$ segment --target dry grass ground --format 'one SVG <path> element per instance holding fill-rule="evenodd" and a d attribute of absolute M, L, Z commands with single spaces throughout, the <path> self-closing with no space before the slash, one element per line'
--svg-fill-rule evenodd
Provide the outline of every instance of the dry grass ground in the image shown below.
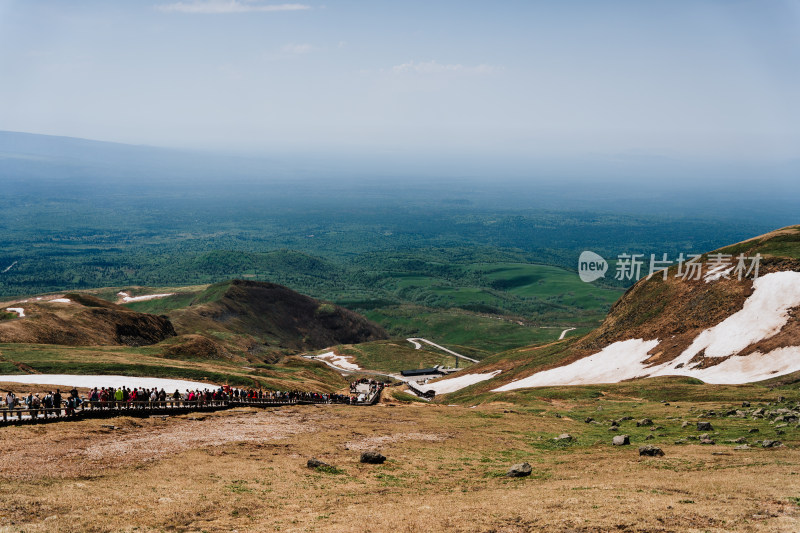
<path fill-rule="evenodd" d="M 768 437 L 769 421 L 714 420 L 717 446 L 674 445 L 674 434 L 698 432 L 692 427 L 680 428 L 682 419 L 696 421 L 699 410 L 725 407 L 721 402 L 674 406 L 638 400 L 626 402 L 582 401 L 540 401 L 524 406 L 495 403 L 475 408 L 424 404 L 383 404 L 369 409 L 340 406 L 302 406 L 270 410 L 238 409 L 224 412 L 155 419 L 92 420 L 0 429 L 0 531 L 266 531 L 377 532 L 462 531 L 467 532 L 588 531 L 727 531 L 800 531 L 800 456 L 796 429 L 784 429 L 782 448 L 735 451 L 725 438 L 751 426 L 760 428 L 760 438 Z M 638 418 L 648 416 L 663 428 L 651 442 L 665 449 L 663 458 L 639 458 L 636 447 L 650 430 L 625 420 L 619 433 L 631 434 L 634 446 L 612 447 L 606 419 L 622 413 Z M 514 480 L 503 476 L 511 463 L 531 462 L 533 476 Z M 377 449 L 390 459 L 383 465 L 359 464 L 360 450 Z M 336 467 L 323 472 L 306 468 L 306 460 L 314 456 Z M 565 431 L 577 437 L 577 444 L 554 445 L 552 437 Z M 586 412 L 592 412 L 602 426 L 583 422 Z"/>

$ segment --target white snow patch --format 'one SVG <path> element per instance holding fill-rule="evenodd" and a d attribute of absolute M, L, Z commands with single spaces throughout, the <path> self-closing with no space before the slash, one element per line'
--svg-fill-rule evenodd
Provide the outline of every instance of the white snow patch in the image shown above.
<path fill-rule="evenodd" d="M 319 359 L 326 361 L 332 365 L 341 369 L 350 370 L 359 370 L 361 369 L 358 365 L 351 362 L 344 356 L 339 356 L 332 351 L 326 353 L 315 356 L 314 358 Z"/>
<path fill-rule="evenodd" d="M 738 384 L 763 380 L 795 372 L 800 371 L 800 346 L 789 346 L 775 349 L 766 354 L 757 352 L 744 356 L 733 356 L 714 366 L 703 369 L 679 369 L 676 373 L 675 369 L 667 368 L 660 371 L 659 375 L 672 375 L 679 374 L 697 378 L 712 384 Z"/>
<path fill-rule="evenodd" d="M 72 387 L 83 387 L 92 388 L 111 387 L 118 388 L 123 386 L 128 387 L 142 387 L 150 389 L 155 388 L 171 391 L 177 390 L 218 389 L 217 385 L 207 383 L 173 379 L 122 376 L 116 375 L 69 375 L 47 374 L 33 374 L 31 375 L 0 375 L 0 382 L 11 382 L 23 384 L 40 385 L 60 385 Z"/>
<path fill-rule="evenodd" d="M 12 269 L 12 268 L 19 262 L 15 261 L 14 262 L 4 269 L 1 273 L 6 273 Z"/>
<path fill-rule="evenodd" d="M 530 387 L 560 385 L 573 385 L 603 383 L 612 383 L 637 377 L 643 377 L 647 374 L 641 362 L 649 357 L 646 353 L 659 344 L 659 340 L 633 339 L 614 343 L 606 347 L 602 351 L 565 366 L 555 368 L 536 373 L 526 378 L 512 382 L 493 390 L 493 392 L 501 392 Z"/>
<path fill-rule="evenodd" d="M 49 300 L 50 302 L 55 303 L 71 303 L 71 300 L 66 298 L 57 298 L 55 299 Z"/>
<path fill-rule="evenodd" d="M 464 388 L 471 385 L 490 379 L 499 374 L 502 370 L 497 370 L 492 372 L 481 374 L 467 374 L 439 381 L 423 386 L 417 387 L 425 392 L 433 390 L 438 395 L 450 393 Z"/>
<path fill-rule="evenodd" d="M 773 336 L 779 332 L 789 319 L 788 309 L 800 306 L 800 272 L 787 271 L 768 274 L 755 280 L 753 284 L 754 292 L 745 302 L 741 310 L 733 314 L 717 325 L 702 332 L 674 363 L 678 364 L 687 362 L 705 348 L 705 357 L 725 357 L 739 352 L 751 344 Z"/>
<path fill-rule="evenodd" d="M 134 297 L 131 297 L 127 292 L 121 292 L 117 295 L 122 297 L 123 302 L 127 303 L 134 302 L 145 301 L 149 300 L 162 298 L 174 295 L 175 293 L 154 294 Z"/>
<path fill-rule="evenodd" d="M 12 312 L 17 313 L 20 318 L 26 317 L 25 316 L 24 308 L 10 307 L 6 309 L 8 312 Z"/>

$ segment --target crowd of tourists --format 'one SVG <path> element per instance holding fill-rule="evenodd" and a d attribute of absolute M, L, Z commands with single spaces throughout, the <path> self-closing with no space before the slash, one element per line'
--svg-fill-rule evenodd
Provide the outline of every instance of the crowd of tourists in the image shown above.
<path fill-rule="evenodd" d="M 351 385 L 351 395 L 299 391 L 266 391 L 259 389 L 243 389 L 224 386 L 214 389 L 176 391 L 169 393 L 164 389 L 136 387 L 104 387 L 91 389 L 86 397 L 82 399 L 76 387 L 64 394 L 58 389 L 44 393 L 29 393 L 20 397 L 9 391 L 5 396 L 5 409 L 27 409 L 32 417 L 38 416 L 41 410 L 45 417 L 61 415 L 55 409 L 65 409 L 67 415 L 74 414 L 79 407 L 106 408 L 123 406 L 143 408 L 165 402 L 194 403 L 201 407 L 220 401 L 227 401 L 247 403 L 292 403 L 305 402 L 351 404 L 359 403 L 378 390 L 384 384 L 367 380 L 362 380 Z M 369 385 L 369 394 L 358 394 L 357 385 L 362 382 Z"/>

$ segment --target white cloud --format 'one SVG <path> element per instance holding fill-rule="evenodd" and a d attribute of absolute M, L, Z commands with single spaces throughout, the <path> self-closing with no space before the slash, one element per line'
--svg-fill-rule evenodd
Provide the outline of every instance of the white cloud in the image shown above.
<path fill-rule="evenodd" d="M 269 12 L 292 11 L 307 10 L 312 8 L 308 5 L 295 3 L 273 4 L 265 4 L 250 0 L 238 1 L 240 0 L 194 0 L 192 1 L 158 5 L 156 7 L 159 11 L 198 14 L 224 14 L 254 12 Z"/>
<path fill-rule="evenodd" d="M 443 64 L 431 59 L 431 61 L 417 62 L 411 61 L 392 67 L 391 71 L 398 74 L 405 73 L 428 74 L 451 73 L 474 74 L 489 74 L 503 69 L 491 65 L 483 64 L 471 66 L 467 66 L 460 64 Z"/>
<path fill-rule="evenodd" d="M 281 49 L 282 52 L 290 54 L 305 54 L 309 53 L 314 50 L 314 47 L 310 44 L 305 43 L 301 44 L 290 43 L 282 46 Z"/>

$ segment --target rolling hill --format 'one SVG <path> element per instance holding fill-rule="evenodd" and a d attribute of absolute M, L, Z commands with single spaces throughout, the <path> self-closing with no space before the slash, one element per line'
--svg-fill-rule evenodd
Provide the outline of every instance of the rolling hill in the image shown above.
<path fill-rule="evenodd" d="M 137 312 L 90 295 L 74 293 L 69 293 L 61 297 L 42 297 L 29 299 L 11 304 L 7 309 L 17 309 L 12 316 L 6 314 L 4 320 L 0 321 L 0 343 L 26 343 L 77 346 L 123 345 L 132 346 L 152 345 L 176 335 L 172 324 L 167 317 Z"/>

